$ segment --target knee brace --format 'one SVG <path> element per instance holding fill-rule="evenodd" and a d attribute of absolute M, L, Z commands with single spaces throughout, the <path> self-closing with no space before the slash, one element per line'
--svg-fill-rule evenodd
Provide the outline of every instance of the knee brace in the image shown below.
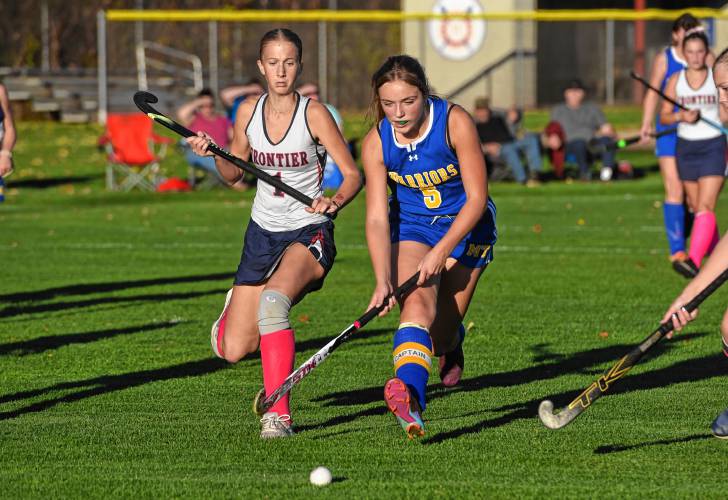
<path fill-rule="evenodd" d="M 272 290 L 264 290 L 261 294 L 259 302 L 258 315 L 258 326 L 260 335 L 264 335 L 286 329 L 290 329 L 289 317 L 289 313 L 291 306 L 291 299 L 279 292 Z"/>

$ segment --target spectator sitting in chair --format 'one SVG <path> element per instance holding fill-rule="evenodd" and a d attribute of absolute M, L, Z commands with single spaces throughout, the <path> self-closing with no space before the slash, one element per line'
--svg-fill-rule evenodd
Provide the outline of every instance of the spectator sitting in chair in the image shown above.
<path fill-rule="evenodd" d="M 505 113 L 500 113 L 490 109 L 488 98 L 477 98 L 475 106 L 474 117 L 482 148 L 488 164 L 499 158 L 503 159 L 509 167 L 518 183 L 533 186 L 538 184 L 542 165 L 539 139 L 537 134 L 526 133 L 520 140 L 516 138 L 515 131 L 520 120 L 520 114 L 516 109 L 512 109 Z M 520 155 L 525 154 L 530 171 L 528 177 Z"/>
<path fill-rule="evenodd" d="M 580 171 L 580 180 L 591 181 L 591 167 L 595 158 L 589 151 L 589 141 L 601 142 L 606 145 L 614 141 L 616 136 L 613 126 L 609 124 L 600 108 L 593 103 L 584 101 L 586 93 L 585 87 L 579 79 L 572 79 L 564 89 L 564 103 L 555 106 L 551 111 L 550 122 L 547 126 L 545 132 L 545 146 L 551 150 L 551 158 L 557 177 L 563 177 L 563 164 L 565 156 L 573 155 Z M 615 150 L 605 147 L 601 156 L 602 164 L 601 180 L 608 180 L 612 178 L 615 162 Z"/>
<path fill-rule="evenodd" d="M 215 110 L 214 93 L 209 89 L 202 89 L 197 97 L 181 106 L 176 113 L 180 123 L 194 132 L 202 131 L 210 135 L 214 143 L 226 150 L 232 137 L 232 128 L 231 123 L 225 115 L 218 114 Z M 205 157 L 194 154 L 189 147 L 185 147 L 186 159 L 190 165 L 218 178 L 222 184 L 227 184 L 219 174 L 215 165 L 214 157 L 209 156 Z M 233 187 L 237 189 L 243 189 L 248 186 L 239 181 Z"/>

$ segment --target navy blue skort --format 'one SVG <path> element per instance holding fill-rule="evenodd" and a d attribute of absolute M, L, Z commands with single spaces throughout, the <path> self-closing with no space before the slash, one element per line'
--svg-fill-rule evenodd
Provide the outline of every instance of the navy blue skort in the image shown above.
<path fill-rule="evenodd" d="M 676 157 L 679 176 L 682 181 L 697 181 L 699 178 L 709 176 L 725 176 L 726 170 L 726 137 L 722 134 L 715 138 L 700 140 L 688 140 L 678 137 L 676 149 Z"/>
<path fill-rule="evenodd" d="M 336 254 L 336 249 L 334 241 L 334 224 L 330 221 L 318 224 L 309 225 L 292 231 L 274 232 L 265 230 L 251 219 L 246 230 L 243 250 L 240 262 L 234 280 L 234 285 L 256 285 L 264 283 L 274 272 L 287 248 L 296 242 L 305 245 L 324 270 L 324 277 L 313 284 L 309 291 L 320 289 L 327 274 L 333 265 Z"/>

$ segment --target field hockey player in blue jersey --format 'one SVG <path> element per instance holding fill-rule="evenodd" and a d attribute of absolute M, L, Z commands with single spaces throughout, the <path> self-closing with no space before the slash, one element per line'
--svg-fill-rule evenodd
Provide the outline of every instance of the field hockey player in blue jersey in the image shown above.
<path fill-rule="evenodd" d="M 366 177 L 366 232 L 376 283 L 369 307 L 387 303 L 382 315 L 394 307 L 394 299 L 387 299 L 395 287 L 419 271 L 418 287 L 400 301 L 400 324 L 394 335 L 393 356 L 395 377 L 386 382 L 384 390 L 385 402 L 410 438 L 425 434 L 422 414 L 426 405 L 425 393 L 433 356 L 439 356 L 440 378 L 446 387 L 459 383 L 464 367 L 463 343 L 465 331 L 462 323 L 481 274 L 493 257 L 493 246 L 496 241 L 495 206 L 488 195 L 486 170 L 475 125 L 469 114 L 462 108 L 432 95 L 423 68 L 416 59 L 406 55 L 390 56 L 372 77 L 372 110 L 378 121 L 363 140 L 362 155 Z"/>

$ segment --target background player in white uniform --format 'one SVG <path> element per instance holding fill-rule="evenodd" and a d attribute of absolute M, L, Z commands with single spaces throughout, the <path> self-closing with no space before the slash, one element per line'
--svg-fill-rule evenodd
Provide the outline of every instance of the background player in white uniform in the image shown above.
<path fill-rule="evenodd" d="M 664 316 L 662 322 L 672 319 L 675 328 L 679 330 L 697 316 L 697 310 L 690 314 L 682 307 L 691 300 L 711 282 L 725 270 L 728 262 L 728 235 L 724 235 L 709 258 L 696 277 L 691 281 L 674 301 Z M 721 111 L 728 111 L 728 48 L 718 56 L 713 67 L 713 77 L 719 92 L 719 100 Z M 728 439 L 728 409 L 718 415 L 712 424 L 711 429 L 715 436 L 722 439 Z M 723 352 L 728 358 L 728 308 L 724 314 L 721 325 Z"/>
<path fill-rule="evenodd" d="M 693 216 L 692 212 L 686 213 L 684 202 L 685 197 L 682 182 L 678 174 L 675 155 L 677 136 L 675 132 L 656 138 L 655 153 L 657 157 L 663 181 L 665 193 L 663 210 L 666 235 L 670 250 L 670 260 L 675 270 L 682 274 L 691 274 L 692 270 L 683 263 L 687 258 L 686 250 L 686 219 L 690 219 L 689 226 Z M 699 20 L 689 13 L 683 13 L 673 23 L 671 34 L 671 44 L 656 55 L 651 69 L 650 78 L 651 85 L 663 91 L 670 77 L 686 67 L 682 50 L 685 33 L 689 30 L 700 26 Z M 661 106 L 658 107 L 659 94 L 648 90 L 645 94 L 643 105 L 643 117 L 640 132 L 643 142 L 648 142 L 653 129 L 657 132 L 673 130 L 675 126 L 662 123 L 659 118 Z M 713 56 L 709 52 L 707 63 L 712 64 Z M 657 111 L 658 119 L 654 120 Z"/>
<path fill-rule="evenodd" d="M 275 390 L 292 371 L 295 352 L 294 336 L 289 323 L 289 309 L 309 291 L 319 288 L 334 259 L 333 224 L 325 214 L 333 214 L 355 196 L 361 185 L 361 179 L 347 146 L 330 114 L 322 104 L 302 97 L 293 90 L 301 69 L 302 46 L 299 36 L 287 29 L 277 29 L 266 33 L 261 40 L 258 66 L 267 81 L 268 93 L 257 99 L 248 99 L 237 109 L 231 153 L 247 160 L 313 199 L 313 207 L 307 207 L 264 182 L 259 182 L 241 258 L 233 288 L 228 294 L 223 312 L 213 326 L 211 340 L 215 354 L 233 363 L 260 347 L 266 396 Z M 289 400 L 286 395 L 263 416 L 261 438 L 284 437 L 292 434 Z M 332 155 L 344 174 L 344 181 L 332 199 L 322 196 L 321 181 L 326 152 Z M 222 177 L 233 184 L 243 176 L 242 171 L 228 162 L 216 157 L 216 165 Z M 209 136 L 201 135 L 187 140 L 198 154 L 208 154 Z"/>
<path fill-rule="evenodd" d="M 669 78 L 664 93 L 690 110 L 674 110 L 672 103 L 664 101 L 660 117 L 663 124 L 678 124 L 678 139 L 676 149 L 678 173 L 683 183 L 689 204 L 695 215 L 690 241 L 689 258 L 683 262 L 696 270 L 701 264 L 703 257 L 710 253 L 720 239 L 714 211 L 718 196 L 723 185 L 726 161 L 726 139 L 722 131 L 699 118 L 718 124 L 728 117 L 728 113 L 719 107 L 717 89 L 714 82 L 711 68 L 706 66 L 706 57 L 708 53 L 708 40 L 702 28 L 696 28 L 687 32 L 683 42 L 683 51 L 688 67 Z"/>

